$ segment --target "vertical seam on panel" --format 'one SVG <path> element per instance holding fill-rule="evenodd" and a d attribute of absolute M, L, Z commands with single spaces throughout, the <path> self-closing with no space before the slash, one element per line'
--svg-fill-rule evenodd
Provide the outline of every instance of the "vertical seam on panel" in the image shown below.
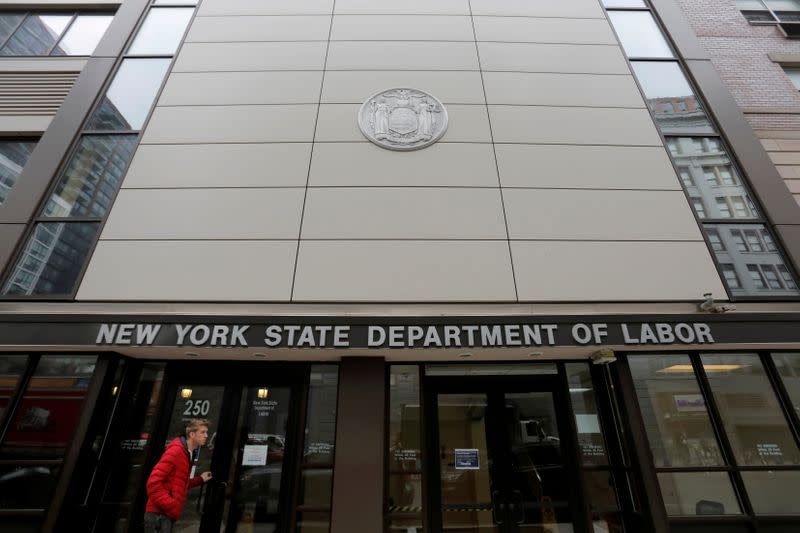
<path fill-rule="evenodd" d="M 333 0 L 330 15 L 330 21 L 325 54 L 322 69 L 319 94 L 317 108 L 311 142 L 311 147 L 308 159 L 307 175 L 298 230 L 297 244 L 289 297 L 289 302 L 294 301 L 294 294 L 299 258 L 299 251 L 302 239 L 302 234 L 305 210 L 307 201 L 313 155 L 316 142 L 316 134 L 320 113 L 328 58 L 331 41 L 332 31 L 336 4 L 336 0 Z"/>
<path fill-rule="evenodd" d="M 480 53 L 475 25 L 473 12 L 471 4 L 471 0 L 468 0 L 469 9 L 478 66 L 486 111 L 487 120 L 489 128 L 490 138 L 497 176 L 498 188 L 506 233 L 506 239 L 509 255 L 510 264 L 516 302 L 520 300 L 518 290 L 512 249 L 503 190 L 500 174 L 492 125 L 485 85 Z"/>

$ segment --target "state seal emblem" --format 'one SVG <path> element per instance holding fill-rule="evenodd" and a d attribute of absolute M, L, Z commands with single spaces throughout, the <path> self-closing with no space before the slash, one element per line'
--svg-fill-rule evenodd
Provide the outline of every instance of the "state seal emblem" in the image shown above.
<path fill-rule="evenodd" d="M 429 146 L 439 140 L 445 133 L 448 122 L 447 110 L 438 99 L 423 91 L 409 88 L 393 88 L 377 93 L 363 103 L 358 114 L 359 127 L 366 138 L 375 144 L 383 148 L 400 151 L 416 150 Z"/>

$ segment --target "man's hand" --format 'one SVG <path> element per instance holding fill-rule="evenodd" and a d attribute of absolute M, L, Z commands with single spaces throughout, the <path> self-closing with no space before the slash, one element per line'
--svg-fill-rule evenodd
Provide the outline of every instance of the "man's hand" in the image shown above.
<path fill-rule="evenodd" d="M 200 474 L 201 479 L 202 477 L 203 482 L 208 482 L 211 478 L 212 480 L 212 473 L 209 471 L 207 471 Z"/>

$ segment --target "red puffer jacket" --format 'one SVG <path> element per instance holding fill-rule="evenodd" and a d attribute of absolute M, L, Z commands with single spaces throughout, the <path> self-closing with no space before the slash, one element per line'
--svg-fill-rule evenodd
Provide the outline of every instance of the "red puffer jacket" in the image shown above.
<path fill-rule="evenodd" d="M 177 520 L 182 513 L 189 489 L 200 485 L 204 482 L 200 476 L 189 479 L 190 469 L 190 458 L 188 449 L 184 438 L 175 438 L 169 445 L 149 477 L 146 486 L 148 501 L 146 507 L 146 512 L 158 513 L 166 515 L 173 520 Z"/>

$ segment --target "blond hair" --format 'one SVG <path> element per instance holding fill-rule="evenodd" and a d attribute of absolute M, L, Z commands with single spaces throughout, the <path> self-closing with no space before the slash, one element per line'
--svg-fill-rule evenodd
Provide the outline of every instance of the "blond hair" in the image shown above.
<path fill-rule="evenodd" d="M 208 429 L 211 423 L 206 419 L 190 419 L 186 425 L 185 434 L 187 438 L 190 436 L 190 433 L 198 431 L 200 427 L 205 427 Z"/>

